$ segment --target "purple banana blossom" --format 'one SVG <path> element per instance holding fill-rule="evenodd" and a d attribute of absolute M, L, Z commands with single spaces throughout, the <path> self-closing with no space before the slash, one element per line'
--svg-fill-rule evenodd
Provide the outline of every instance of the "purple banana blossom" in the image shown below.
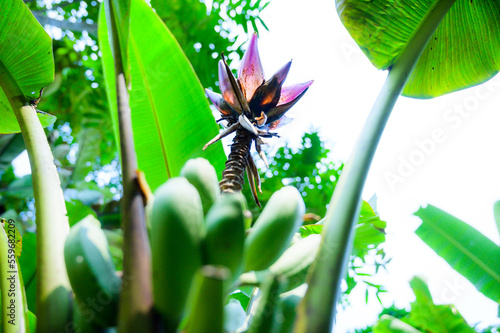
<path fill-rule="evenodd" d="M 253 34 L 237 73 L 239 77 L 236 79 L 229 68 L 223 56 L 219 63 L 218 71 L 221 94 L 206 89 L 207 95 L 215 107 L 220 111 L 222 118 L 228 122 L 226 129 L 205 145 L 204 149 L 235 131 L 236 133 L 220 186 L 222 192 L 233 192 L 241 190 L 243 183 L 243 173 L 246 169 L 255 202 L 259 205 L 254 182 L 256 180 L 260 191 L 260 183 L 259 176 L 252 157 L 249 152 L 251 144 L 254 140 L 258 152 L 267 166 L 267 160 L 261 148 L 265 141 L 261 139 L 278 135 L 269 131 L 285 125 L 292 120 L 284 115 L 305 93 L 313 81 L 282 87 L 291 66 L 291 61 L 278 70 L 271 78 L 266 81 L 258 50 L 257 39 L 257 34 Z"/>

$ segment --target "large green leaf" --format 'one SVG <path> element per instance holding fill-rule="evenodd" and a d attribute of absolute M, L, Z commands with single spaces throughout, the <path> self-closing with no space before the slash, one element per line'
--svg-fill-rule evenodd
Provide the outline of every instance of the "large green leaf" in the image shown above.
<path fill-rule="evenodd" d="M 479 84 L 493 77 L 500 69 L 500 2 L 488 0 L 457 0 L 434 34 L 423 52 L 404 89 L 403 95 L 419 98 L 431 98 Z M 338 13 L 344 25 L 375 67 L 382 69 L 389 69 L 404 49 L 435 1 L 431 0 L 379 0 L 375 1 L 357 0 L 336 0 Z"/>
<path fill-rule="evenodd" d="M 40 90 L 52 82 L 54 77 L 54 65 L 52 53 L 51 39 L 34 17 L 23 1 L 19 0 L 2 2 L 0 21 L 0 121 L 0 133 L 10 133 L 21 132 L 11 105 L 14 101 L 25 104 L 38 97 Z M 39 114 L 39 118 L 43 126 L 47 126 L 55 122 L 55 117 L 45 114 Z"/>
<path fill-rule="evenodd" d="M 500 302 L 500 266 L 498 263 L 500 256 L 500 247 L 469 225 L 447 213 L 429 204 L 426 208 L 421 208 L 414 214 L 421 218 L 423 223 L 416 231 L 417 235 L 439 255 L 444 259 L 458 272 L 468 279 L 482 293 L 496 302 Z"/>
<path fill-rule="evenodd" d="M 147 181 L 153 190 L 169 178 L 178 175 L 181 168 L 188 159 L 201 156 L 209 160 L 218 171 L 222 170 L 225 157 L 220 143 L 202 152 L 202 146 L 218 133 L 218 128 L 214 120 L 202 88 L 190 64 L 175 39 L 161 20 L 143 0 L 132 0 L 132 4 L 129 43 L 129 51 L 131 74 L 130 104 L 132 112 L 133 131 L 139 167 L 145 173 Z M 99 23 L 99 38 L 105 72 L 106 86 L 116 133 L 118 133 L 115 80 L 112 56 L 107 40 L 105 17 L 101 12 Z"/>
<path fill-rule="evenodd" d="M 409 317 L 403 320 L 423 332 L 434 333 L 472 333 L 476 332 L 469 325 L 453 305 L 436 305 L 433 300 L 427 285 L 425 281 L 418 277 L 414 277 L 409 283 L 416 297 L 416 301 L 411 304 L 411 309 Z"/>

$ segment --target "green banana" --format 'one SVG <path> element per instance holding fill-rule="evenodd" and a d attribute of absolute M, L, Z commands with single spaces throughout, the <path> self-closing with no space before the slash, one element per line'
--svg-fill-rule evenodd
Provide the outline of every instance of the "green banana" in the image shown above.
<path fill-rule="evenodd" d="M 279 302 L 279 298 L 286 280 L 283 276 L 275 276 L 271 274 L 266 279 L 263 284 L 257 303 L 255 311 L 251 317 L 249 326 L 248 333 L 269 333 L 274 332 L 280 328 L 283 320 L 282 309 L 278 306 Z"/>
<path fill-rule="evenodd" d="M 317 234 L 313 234 L 296 242 L 286 250 L 280 258 L 266 270 L 262 271 L 243 273 L 239 279 L 240 284 L 258 286 L 263 282 L 268 274 L 281 275 L 287 278 L 287 282 L 284 291 L 288 291 L 297 287 L 304 283 L 309 269 L 315 258 L 319 248 L 321 240 L 321 235 Z"/>
<path fill-rule="evenodd" d="M 302 198 L 298 190 L 294 187 L 290 186 L 286 186 L 273 194 L 251 230 L 245 242 L 245 271 L 257 271 L 266 269 L 275 262 L 288 247 L 293 236 L 300 226 L 302 222 L 302 217 L 305 212 L 305 206 Z"/>
<path fill-rule="evenodd" d="M 206 215 L 210 208 L 218 198 L 220 193 L 218 180 L 216 170 L 210 163 L 210 162 L 203 158 L 189 159 L 181 170 L 180 175 L 184 177 L 198 190 L 203 206 L 204 215 Z"/>
<path fill-rule="evenodd" d="M 241 193 L 227 193 L 211 207 L 205 219 L 206 233 L 204 244 L 204 253 L 207 265 L 221 265 L 226 267 L 230 270 L 232 278 L 236 278 L 242 271 L 243 254 L 245 238 L 245 218 L 244 203 L 245 199 Z"/>
<path fill-rule="evenodd" d="M 296 309 L 298 305 L 302 299 L 305 293 L 306 288 L 297 288 L 288 292 L 281 294 L 279 300 L 279 306 L 282 312 L 283 320 L 281 326 L 277 332 L 282 333 L 292 333 L 293 331 L 296 314 Z"/>
<path fill-rule="evenodd" d="M 100 226 L 100 222 L 90 215 L 72 227 L 65 243 L 64 252 L 66 267 L 71 285 L 86 321 L 95 322 L 104 327 L 114 326 L 116 323 L 119 295 L 121 288 L 121 280 L 115 273 L 115 268 L 108 249 L 108 243 L 105 235 Z"/>
<path fill-rule="evenodd" d="M 189 310 L 190 316 L 187 326 L 187 333 L 222 333 L 223 329 L 224 299 L 224 282 L 229 278 L 230 274 L 229 270 L 225 267 L 207 266 L 203 266 L 198 272 L 193 285 L 193 291 L 191 296 L 191 305 Z"/>
<path fill-rule="evenodd" d="M 149 216 L 151 228 L 152 266 L 153 272 L 153 293 L 155 305 L 157 309 L 163 317 L 165 326 L 167 332 L 175 332 L 181 320 L 189 291 L 195 273 L 201 265 L 201 240 L 204 236 L 203 211 L 201 200 L 197 190 L 183 177 L 169 179 L 166 183 L 157 188 Z"/>

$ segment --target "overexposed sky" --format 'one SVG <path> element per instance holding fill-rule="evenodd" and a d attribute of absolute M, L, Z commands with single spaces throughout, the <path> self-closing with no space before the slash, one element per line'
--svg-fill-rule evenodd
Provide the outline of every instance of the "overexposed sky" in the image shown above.
<path fill-rule="evenodd" d="M 407 282 L 415 275 L 421 275 L 427 278 L 436 303 L 454 303 L 471 326 L 483 320 L 483 325 L 494 323 L 497 312 L 496 304 L 476 291 L 468 281 L 456 273 L 413 233 L 421 221 L 412 215 L 421 205 L 432 204 L 454 215 L 473 226 L 499 245 L 500 241 L 493 217 L 493 203 L 500 199 L 500 130 L 500 78 L 496 77 L 487 84 L 430 100 L 400 98 L 389 121 L 375 157 L 364 192 L 364 199 L 368 200 L 375 193 L 378 197 L 378 212 L 388 222 L 386 252 L 394 258 L 388 266 L 389 273 L 379 276 L 373 281 L 385 285 L 390 292 L 382 297 L 385 307 L 395 302 L 396 306 L 407 307 L 414 297 Z M 314 0 L 306 3 L 298 0 L 273 0 L 261 16 L 271 31 L 260 33 L 259 49 L 267 77 L 289 60 L 294 60 L 286 83 L 295 83 L 315 79 L 314 83 L 302 99 L 288 114 L 296 120 L 279 130 L 281 137 L 297 144 L 304 132 L 313 128 L 318 129 L 334 159 L 347 160 L 369 111 L 388 73 L 375 69 L 361 52 L 339 20 L 333 0 Z M 381 308 L 375 299 L 365 306 L 364 290 L 359 290 L 351 296 L 353 306 L 338 314 L 336 332 L 347 332 L 353 328 L 372 324 Z"/>

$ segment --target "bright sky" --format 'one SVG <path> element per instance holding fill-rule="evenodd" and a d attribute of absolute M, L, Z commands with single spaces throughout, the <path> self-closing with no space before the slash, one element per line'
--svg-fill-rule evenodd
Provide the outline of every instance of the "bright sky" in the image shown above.
<path fill-rule="evenodd" d="M 378 197 L 378 210 L 382 218 L 388 222 L 386 252 L 394 258 L 388 266 L 388 274 L 378 276 L 374 281 L 385 285 L 389 292 L 381 299 L 386 307 L 394 303 L 400 307 L 407 307 L 415 299 L 407 282 L 416 274 L 426 277 L 436 303 L 453 303 L 471 325 L 482 322 L 481 326 L 500 322 L 496 317 L 498 308 L 495 303 L 476 291 L 472 284 L 452 269 L 413 233 L 421 221 L 412 215 L 421 205 L 432 204 L 465 221 L 499 244 L 499 237 L 493 217 L 493 205 L 500 197 L 500 155 L 498 151 L 500 140 L 500 77 L 496 76 L 489 84 L 429 100 L 399 99 L 381 141 L 363 194 L 366 201 L 375 193 Z M 268 77 L 292 57 L 293 64 L 286 82 L 291 83 L 315 79 L 314 83 L 299 103 L 289 112 L 295 121 L 279 130 L 282 137 L 298 144 L 303 132 L 316 127 L 332 152 L 332 158 L 347 160 L 369 111 L 385 80 L 387 74 L 374 68 L 360 51 L 339 20 L 333 0 L 315 0 L 307 3 L 297 0 L 273 0 L 261 16 L 271 31 L 261 33 L 259 47 L 264 68 Z M 351 296 L 352 306 L 338 315 L 336 332 L 347 332 L 373 323 L 381 309 L 374 297 L 369 305 L 365 305 L 364 290 L 359 290 Z M 401 182 L 391 183 L 387 181 L 387 173 L 403 176 Z"/>

